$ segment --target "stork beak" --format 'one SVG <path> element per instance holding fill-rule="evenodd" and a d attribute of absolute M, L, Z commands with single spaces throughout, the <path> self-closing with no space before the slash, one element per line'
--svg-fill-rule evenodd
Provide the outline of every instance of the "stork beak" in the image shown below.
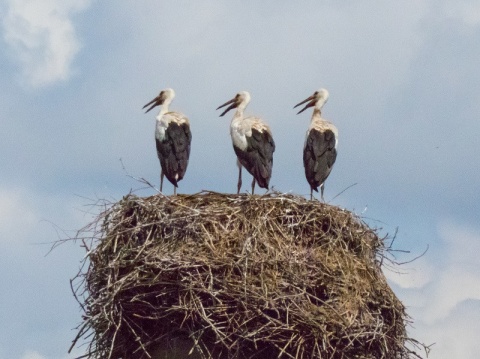
<path fill-rule="evenodd" d="M 315 106 L 316 102 L 315 95 L 313 95 L 302 101 L 293 107 L 295 108 L 309 101 L 310 101 L 304 108 L 300 110 L 297 114 L 299 114 L 306 110 L 307 108 Z"/>
<path fill-rule="evenodd" d="M 224 116 L 226 113 L 232 109 L 237 107 L 236 101 L 236 97 L 232 99 L 223 104 L 218 107 L 217 106 L 217 110 L 230 104 L 232 104 L 220 114 L 220 117 Z"/>
<path fill-rule="evenodd" d="M 145 109 L 147 106 L 152 105 L 144 112 L 147 113 L 155 107 L 163 104 L 164 100 L 162 94 L 159 94 L 159 95 L 145 105 L 144 105 L 142 109 Z"/>

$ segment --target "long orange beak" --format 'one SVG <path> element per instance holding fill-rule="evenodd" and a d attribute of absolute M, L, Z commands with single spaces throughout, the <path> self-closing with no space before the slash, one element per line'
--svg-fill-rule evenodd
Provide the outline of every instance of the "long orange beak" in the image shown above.
<path fill-rule="evenodd" d="M 164 101 L 164 99 L 162 95 L 162 93 L 161 93 L 151 101 L 144 105 L 142 109 L 144 109 L 148 106 L 151 105 L 153 105 L 144 112 L 147 113 L 151 110 L 157 106 L 162 105 Z"/>
<path fill-rule="evenodd" d="M 316 102 L 315 96 L 313 95 L 302 101 L 293 107 L 295 108 L 309 101 L 310 101 L 304 108 L 300 110 L 297 114 L 299 114 L 306 110 L 307 108 L 315 106 Z"/>
<path fill-rule="evenodd" d="M 217 110 L 230 104 L 232 104 L 220 114 L 220 117 L 224 115 L 229 111 L 232 109 L 237 107 L 238 105 L 236 102 L 236 97 L 232 99 L 219 106 L 216 110 Z"/>

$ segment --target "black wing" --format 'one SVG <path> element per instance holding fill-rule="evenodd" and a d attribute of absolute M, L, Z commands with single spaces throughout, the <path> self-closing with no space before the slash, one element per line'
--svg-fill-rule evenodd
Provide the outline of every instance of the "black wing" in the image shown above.
<path fill-rule="evenodd" d="M 177 182 L 181 180 L 184 177 L 188 164 L 191 146 L 191 138 L 192 138 L 189 125 L 185 123 L 180 125 L 172 121 L 165 131 L 165 138 L 161 141 L 156 138 L 156 144 L 157 152 L 163 172 L 167 178 L 173 185 L 177 186 Z"/>
<path fill-rule="evenodd" d="M 328 177 L 336 160 L 337 152 L 335 148 L 335 134 L 330 130 L 328 130 L 321 132 L 315 129 L 311 129 L 308 135 L 304 146 L 303 159 L 306 177 L 312 189 L 318 192 L 318 188 Z"/>
<path fill-rule="evenodd" d="M 247 142 L 247 149 L 243 151 L 234 146 L 235 152 L 240 162 L 255 179 L 260 187 L 268 189 L 269 183 L 271 177 L 273 162 L 273 153 L 275 150 L 275 144 L 271 134 L 267 131 L 263 131 L 261 132 L 253 128 L 251 137 L 246 136 Z"/>

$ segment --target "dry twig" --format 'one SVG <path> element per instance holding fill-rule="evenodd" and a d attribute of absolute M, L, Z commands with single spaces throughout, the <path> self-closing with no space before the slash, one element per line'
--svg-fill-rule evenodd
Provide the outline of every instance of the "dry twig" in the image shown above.
<path fill-rule="evenodd" d="M 385 250 L 383 239 L 349 211 L 293 195 L 270 193 L 264 196 L 236 195 L 203 192 L 195 195 L 168 197 L 161 195 L 143 198 L 130 194 L 104 211 L 80 236 L 84 241 L 91 233 L 86 259 L 88 263 L 75 278 L 73 290 L 84 311 L 84 320 L 74 341 L 90 337 L 87 358 L 149 358 L 156 349 L 176 338 L 189 338 L 198 358 L 412 358 L 418 355 L 406 347 L 407 343 L 419 344 L 407 337 L 405 327 L 408 321 L 405 308 L 390 289 L 380 268 L 380 262 Z"/>

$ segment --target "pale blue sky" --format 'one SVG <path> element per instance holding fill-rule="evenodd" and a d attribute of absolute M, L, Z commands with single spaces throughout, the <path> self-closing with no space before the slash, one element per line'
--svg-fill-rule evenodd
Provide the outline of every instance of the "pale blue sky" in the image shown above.
<path fill-rule="evenodd" d="M 154 144 L 154 111 L 145 115 L 141 107 L 168 86 L 177 91 L 171 109 L 183 112 L 190 118 L 193 136 L 191 160 L 178 192 L 191 193 L 206 189 L 224 192 L 235 192 L 237 171 L 228 131 L 230 115 L 220 118 L 215 108 L 242 90 L 248 90 L 253 98 L 245 113 L 262 116 L 270 125 L 277 145 L 271 186 L 280 191 L 308 195 L 309 189 L 302 167 L 302 145 L 312 112 L 297 115 L 292 106 L 324 86 L 331 94 L 322 114 L 339 128 L 338 160 L 326 184 L 325 199 L 330 200 L 349 185 L 356 184 L 331 202 L 360 214 L 373 226 L 383 227 L 382 235 L 399 227 L 396 248 L 411 250 L 413 255 L 400 258 L 406 261 L 430 246 L 425 257 L 400 269 L 406 274 L 385 273 L 398 296 L 403 300 L 415 322 L 410 334 L 428 344 L 434 342 L 430 358 L 475 358 L 480 351 L 478 314 L 480 310 L 480 279 L 478 254 L 480 250 L 480 140 L 480 2 L 466 0 L 354 1 L 306 1 L 299 3 L 284 1 L 175 1 L 105 2 L 85 0 L 7 0 L 0 4 L 0 132 L 3 136 L 0 146 L 0 250 L 3 254 L 0 305 L 0 359 L 71 359 L 66 353 L 81 317 L 69 288 L 69 279 L 74 276 L 84 253 L 76 244 L 66 244 L 47 256 L 50 242 L 66 235 L 56 232 L 55 225 L 72 233 L 93 219 L 86 205 L 96 198 L 118 199 L 140 185 L 125 175 L 119 158 L 131 175 L 159 184 L 159 167 Z M 153 190 L 143 190 L 139 195 L 153 195 Z M 172 186 L 167 182 L 165 192 L 172 193 Z M 251 181 L 245 176 L 245 190 Z"/>

